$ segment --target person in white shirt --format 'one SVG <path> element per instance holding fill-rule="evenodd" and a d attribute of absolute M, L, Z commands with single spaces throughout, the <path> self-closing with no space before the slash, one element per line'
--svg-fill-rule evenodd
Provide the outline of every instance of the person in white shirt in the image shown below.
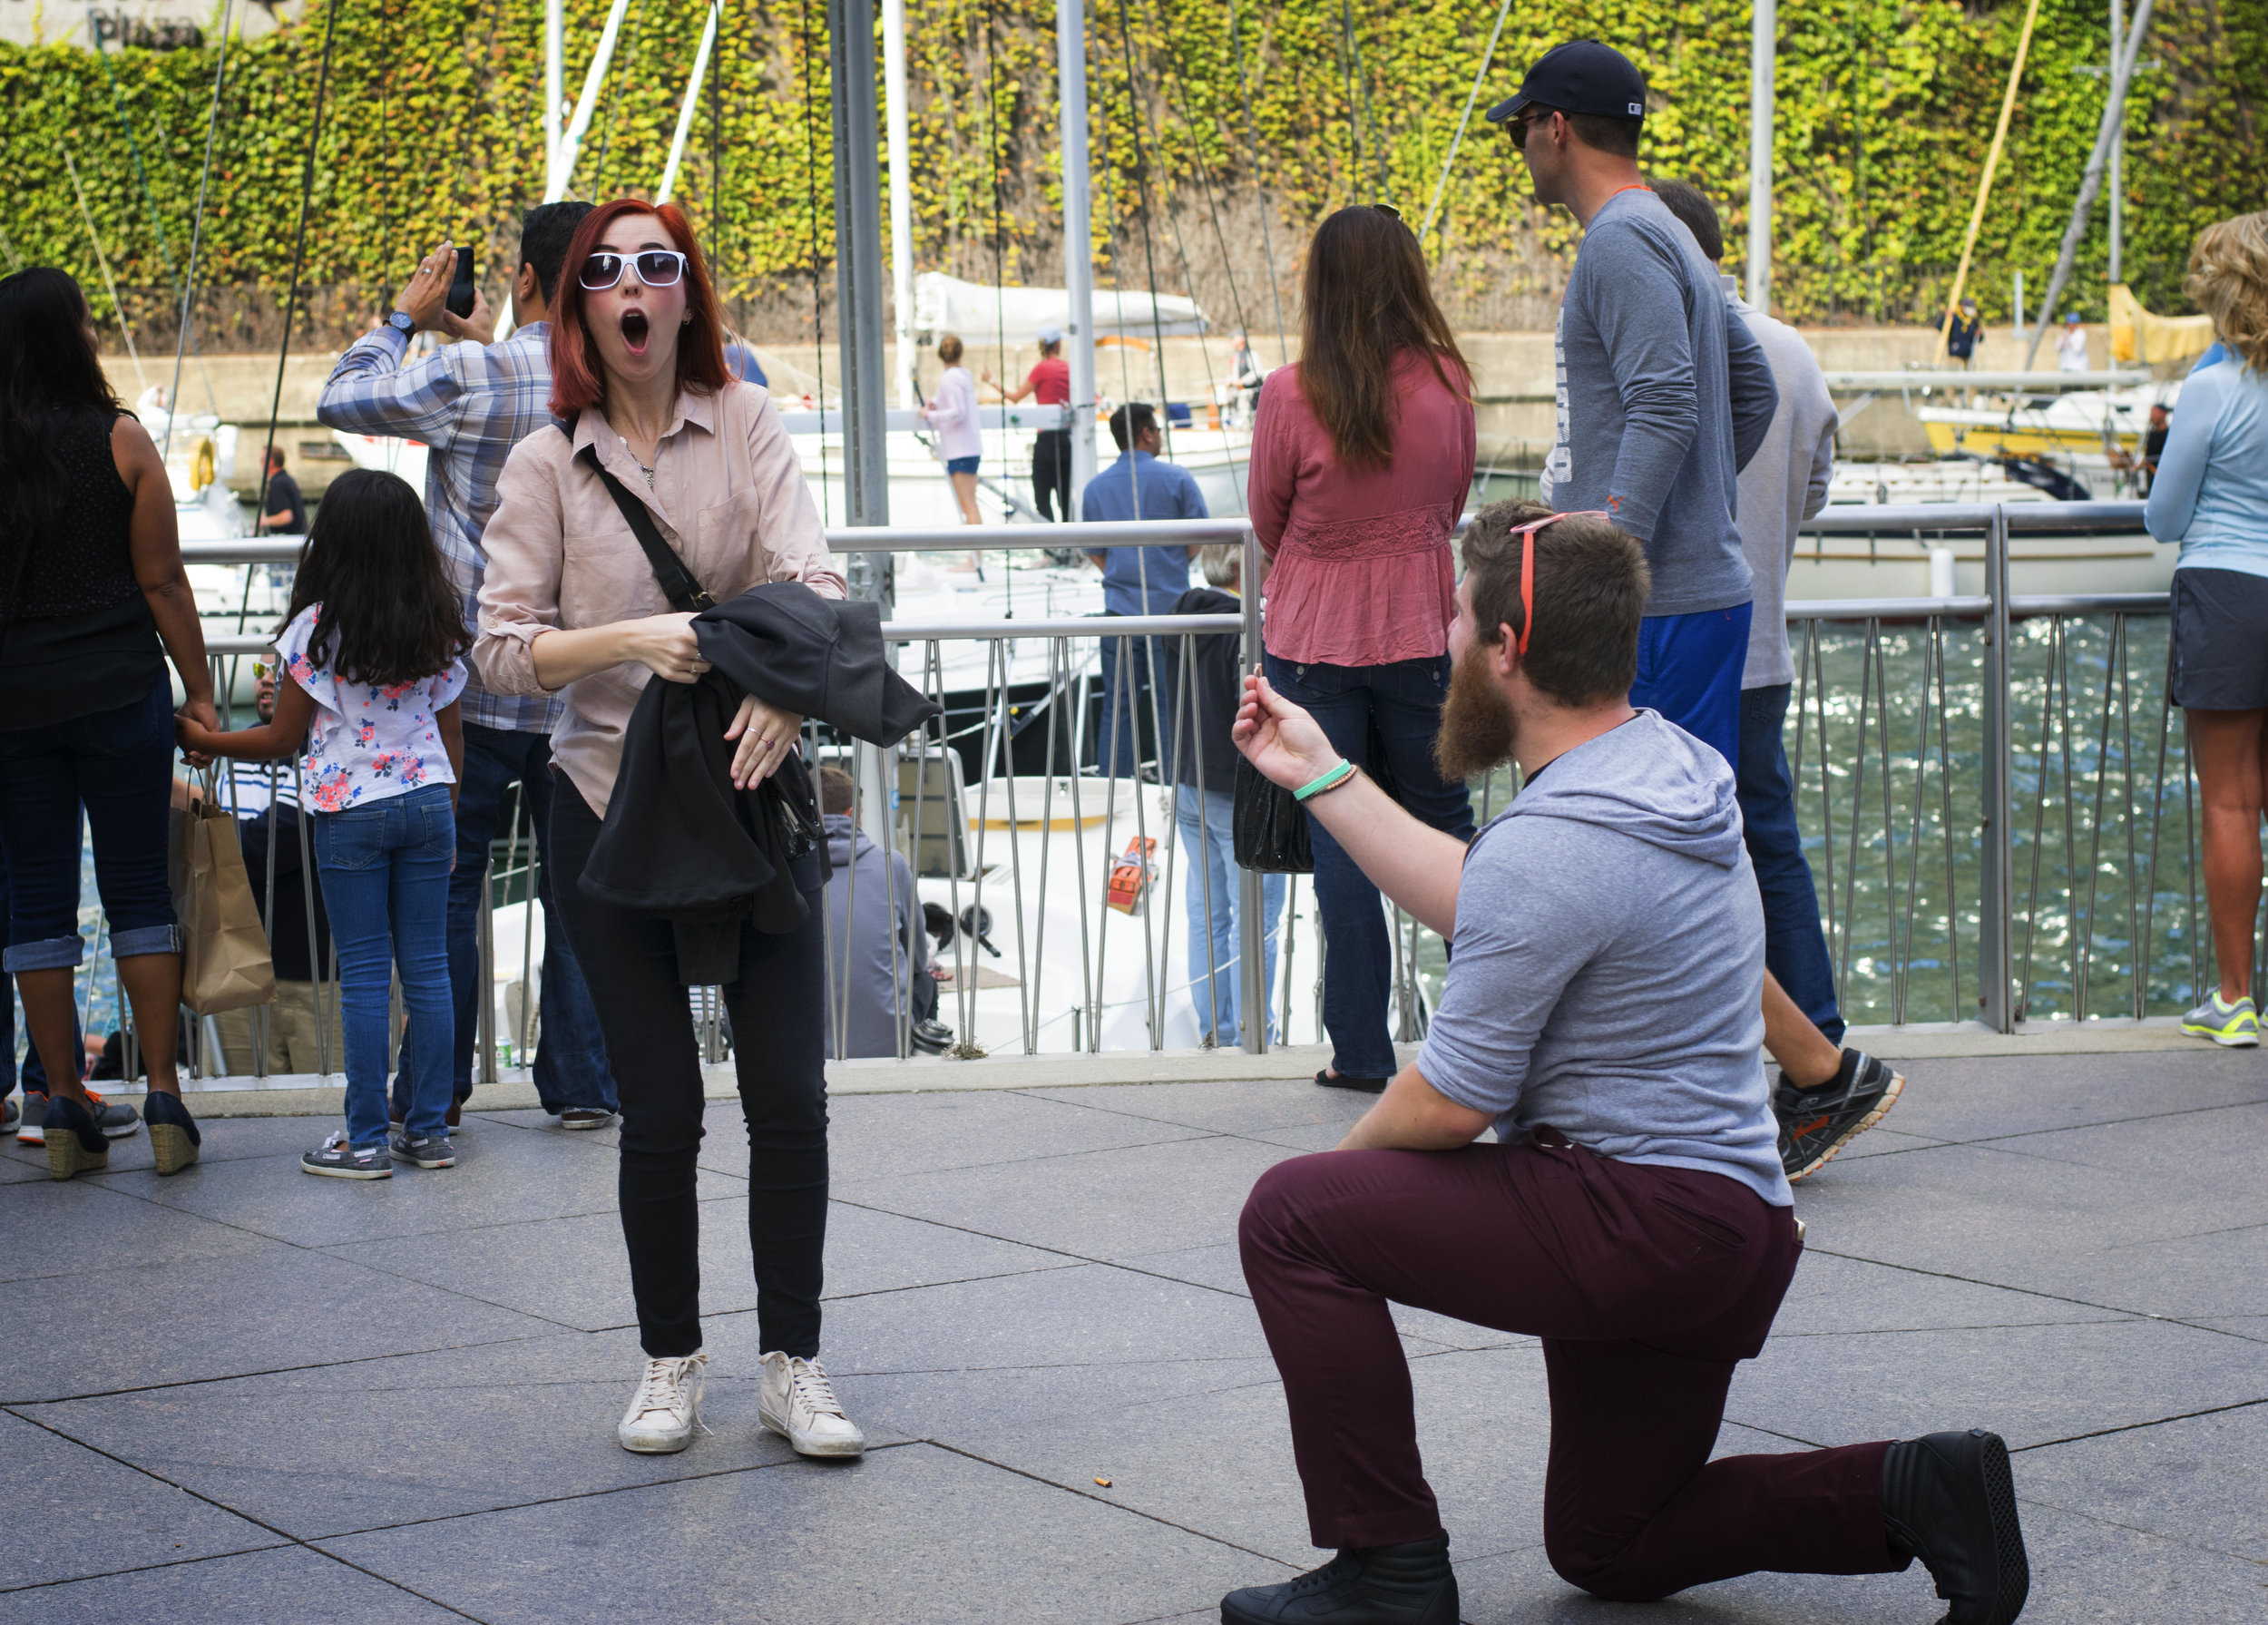
<path fill-rule="evenodd" d="M 2059 370 L 2063 372 L 2083 372 L 2088 370 L 2089 363 L 2087 336 L 2077 312 L 2068 314 L 2065 329 L 2058 338 L 2057 348 Z"/>
<path fill-rule="evenodd" d="M 974 379 L 962 365 L 963 344 L 956 335 L 946 334 L 938 342 L 938 357 L 946 367 L 934 397 L 922 410 L 924 420 L 938 433 L 937 455 L 944 463 L 964 523 L 973 525 L 982 524 L 975 501 L 976 479 L 982 446 L 979 426 Z"/>

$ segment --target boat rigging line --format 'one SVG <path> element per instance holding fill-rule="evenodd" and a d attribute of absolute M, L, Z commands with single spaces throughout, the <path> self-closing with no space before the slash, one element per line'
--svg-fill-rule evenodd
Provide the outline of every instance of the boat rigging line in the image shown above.
<path fill-rule="evenodd" d="M 816 376 L 815 406 L 819 409 L 820 493 L 823 524 L 831 524 L 830 499 L 826 478 L 826 449 L 824 369 L 824 314 L 820 264 L 819 219 L 817 210 L 816 129 L 812 75 L 811 0 L 801 0 L 799 26 L 802 53 L 801 71 L 807 143 L 807 181 L 811 243 L 811 270 L 814 308 L 814 348 Z M 832 141 L 832 113 L 830 109 L 830 133 Z"/>
<path fill-rule="evenodd" d="M 1964 238 L 1961 254 L 1941 321 L 1936 355 L 1946 356 L 1951 322 L 1955 319 L 1997 167 L 2004 147 L 2039 6 L 2039 0 L 2028 1 L 1999 113 Z"/>
<path fill-rule="evenodd" d="M 1236 0 L 1227 0 L 1230 40 L 1234 57 L 1246 142 L 1246 150 L 1252 165 L 1256 198 L 1258 201 L 1264 255 L 1267 262 L 1278 342 L 1278 365 L 1286 365 L 1290 361 L 1281 296 L 1273 252 L 1269 219 L 1272 210 L 1268 192 L 1262 180 L 1257 158 L 1261 150 L 1256 133 L 1244 55 L 1241 45 L 1240 25 Z"/>
<path fill-rule="evenodd" d="M 317 159 L 334 54 L 336 23 L 345 0 L 328 0 L 325 6 L 325 29 L 309 135 L 303 162 L 302 192 L 293 249 L 291 270 L 269 419 L 261 450 L 261 472 L 255 514 L 264 515 L 271 470 L 267 450 L 273 445 L 279 415 L 280 400 L 303 270 L 306 237 Z"/>
<path fill-rule="evenodd" d="M 161 458 L 169 455 L 174 423 L 179 414 L 181 379 L 191 326 L 200 257 L 202 230 L 210 189 L 218 125 L 222 102 L 233 0 L 223 0 L 212 97 L 209 112 L 208 132 L 193 222 L 185 286 L 181 289 L 177 323 L 177 353 L 168 406 L 167 424 Z M 212 393 L 208 373 L 208 394 Z M 213 404 L 218 416 L 217 399 Z"/>
<path fill-rule="evenodd" d="M 1450 145 L 1430 203 L 1418 234 L 1421 246 L 1433 230 L 1461 142 L 1507 18 L 1511 0 L 1501 0 L 1492 30 L 1473 79 L 1472 84 Z"/>
<path fill-rule="evenodd" d="M 1141 214 L 1147 286 L 1149 294 L 1158 388 L 1158 406 L 1166 450 L 1170 459 L 1172 442 L 1170 414 L 1167 407 L 1167 388 L 1161 314 L 1158 308 L 1152 231 L 1149 180 L 1142 136 L 1142 115 L 1138 103 L 1138 88 L 1127 0 L 1118 0 L 1123 54 L 1126 65 L 1129 116 L 1135 151 L 1135 175 Z M 1129 419 L 1129 445 L 1130 453 L 1133 426 Z M 1140 518 L 1138 485 L 1135 517 Z M 1147 579 L 1141 585 L 1147 601 Z M 1134 466 L 1129 457 L 1129 475 Z"/>
<path fill-rule="evenodd" d="M 115 73 L 103 44 L 103 31 L 98 26 L 93 0 L 88 0 L 88 31 L 104 73 L 115 116 L 125 137 L 138 184 L 149 211 L 150 223 L 166 270 L 170 292 L 179 299 L 180 286 L 162 225 L 162 220 L 151 190 L 138 144 L 124 109 Z"/>
<path fill-rule="evenodd" d="M 106 259 L 103 252 L 91 212 L 88 209 L 69 148 L 59 141 L 57 147 L 65 162 L 102 277 L 109 292 L 125 345 L 140 382 L 146 389 L 147 382 L 132 338 L 129 324 Z"/>

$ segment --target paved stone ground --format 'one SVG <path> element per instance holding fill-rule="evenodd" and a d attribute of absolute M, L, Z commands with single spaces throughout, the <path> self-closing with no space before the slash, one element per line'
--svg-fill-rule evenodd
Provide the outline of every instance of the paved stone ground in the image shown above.
<path fill-rule="evenodd" d="M 363 1185 L 303 1178 L 293 1164 L 323 1125 L 289 1118 L 214 1121 L 201 1167 L 161 1182 L 137 1137 L 106 1175 L 55 1185 L 31 1148 L 1 1150 L 0 1621 L 168 1620 L 988 1622 L 1207 1620 L 1221 1592 L 1310 1566 L 1279 1390 L 1238 1272 L 1232 1227 L 1253 1178 L 1277 1159 L 1328 1146 L 1362 1102 L 1301 1083 L 1247 1081 L 838 1099 L 826 1356 L 876 1448 L 858 1465 L 801 1463 L 758 1427 L 737 1120 L 719 1105 L 705 1161 L 710 1435 L 677 1458 L 629 1456 L 611 1437 L 639 1358 L 613 1205 L 611 1136 L 562 1134 L 534 1111 L 479 1116 L 457 1170 Z M 1770 1346 L 1735 1381 L 1722 1451 L 1794 1449 L 1983 1422 L 2009 1438 L 2036 1573 L 2029 1620 L 2259 1620 L 2268 1614 L 2268 1054 L 2184 1053 L 1928 1062 L 1893 1116 L 1798 1195 L 1811 1245 Z M 1755 1578 L 1703 1588 L 1642 1612 L 1589 1601 L 1553 1577 L 1539 1545 L 1546 1401 L 1535 1344 L 1405 1310 L 1429 1473 L 1442 1498 L 1472 1621 L 1932 1621 L 1927 1578 Z"/>

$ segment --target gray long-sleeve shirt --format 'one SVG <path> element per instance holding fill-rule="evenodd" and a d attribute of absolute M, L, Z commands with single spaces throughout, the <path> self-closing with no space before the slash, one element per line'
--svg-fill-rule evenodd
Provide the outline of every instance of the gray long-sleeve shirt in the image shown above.
<path fill-rule="evenodd" d="M 834 1054 L 838 1018 L 844 1022 L 846 1057 L 895 1057 L 900 1013 L 909 1009 L 912 974 L 929 970 L 928 938 L 923 925 L 922 908 L 908 860 L 900 853 L 885 854 L 846 814 L 826 816 L 832 874 L 825 891 L 828 912 L 826 1022 L 827 1052 Z"/>
<path fill-rule="evenodd" d="M 1650 191 L 1635 187 L 1611 196 L 1591 220 L 1561 305 L 1556 334 L 1558 433 L 1540 485 L 1542 499 L 1558 510 L 1603 510 L 1644 543 L 1654 578 L 1646 614 L 1658 616 L 1723 609 L 1751 602 L 1751 575 L 1736 525 L 1736 476 L 1765 438 L 1777 401 L 1765 353 L 1722 297 L 1716 273 L 1688 230 Z"/>
<path fill-rule="evenodd" d="M 1725 281 L 1731 306 L 1765 352 L 1778 390 L 1778 404 L 1762 444 L 1739 474 L 1738 526 L 1754 578 L 1754 610 L 1743 679 L 1743 690 L 1792 683 L 1793 665 L 1784 617 L 1784 592 L 1800 524 L 1825 506 L 1834 462 L 1834 437 L 1840 422 L 1823 373 L 1808 345 L 1793 328 L 1755 311 L 1732 292 L 1732 278 Z"/>

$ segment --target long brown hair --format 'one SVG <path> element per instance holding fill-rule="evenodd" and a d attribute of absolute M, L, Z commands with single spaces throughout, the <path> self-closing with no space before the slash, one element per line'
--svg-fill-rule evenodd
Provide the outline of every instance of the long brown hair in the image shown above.
<path fill-rule="evenodd" d="M 596 207 L 578 224 L 567 252 L 552 313 L 548 349 L 554 384 L 549 407 L 559 417 L 604 404 L 604 375 L 584 312 L 585 297 L 578 272 L 612 221 L 626 215 L 643 214 L 657 217 L 687 258 L 684 274 L 689 318 L 678 338 L 677 383 L 679 389 L 710 394 L 723 387 L 732 376 L 726 367 L 719 308 L 697 238 L 686 215 L 674 204 L 655 205 L 635 198 L 621 198 Z"/>
<path fill-rule="evenodd" d="M 1367 204 L 1337 210 L 1320 225 L 1311 243 L 1303 281 L 1302 349 L 1297 373 L 1302 394 L 1328 433 L 1342 464 L 1380 468 L 1392 461 L 1398 407 L 1392 377 L 1397 359 L 1405 350 L 1422 351 L 1444 387 L 1463 397 L 1469 391 L 1470 370 L 1431 291 L 1429 274 L 1415 236 L 1396 216 Z"/>

